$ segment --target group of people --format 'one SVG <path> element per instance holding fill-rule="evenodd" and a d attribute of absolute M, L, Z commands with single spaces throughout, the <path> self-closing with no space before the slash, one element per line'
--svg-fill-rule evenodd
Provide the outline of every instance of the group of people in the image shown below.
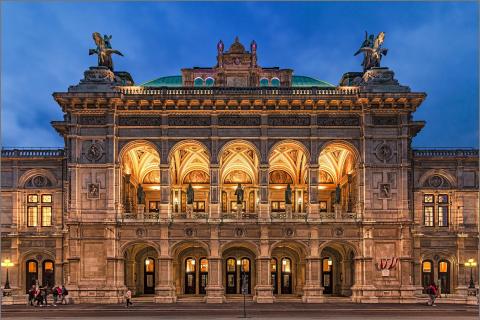
<path fill-rule="evenodd" d="M 64 304 L 68 304 L 68 291 L 63 284 L 60 288 L 60 286 L 54 286 L 53 288 L 47 285 L 41 288 L 38 284 L 36 285 L 32 285 L 28 293 L 29 305 L 39 307 L 48 306 L 48 296 L 51 294 L 53 298 L 52 306 L 57 306 L 57 303 Z"/>
<path fill-rule="evenodd" d="M 429 295 L 429 300 L 427 303 L 427 305 L 432 306 L 436 306 L 435 302 L 436 298 L 440 296 L 440 291 L 436 284 L 435 283 L 431 283 L 426 289 L 426 293 Z"/>

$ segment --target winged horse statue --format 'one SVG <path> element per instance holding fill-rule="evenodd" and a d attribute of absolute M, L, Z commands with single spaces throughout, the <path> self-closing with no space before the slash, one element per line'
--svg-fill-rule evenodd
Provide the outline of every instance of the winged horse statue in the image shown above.
<path fill-rule="evenodd" d="M 104 66 L 108 68 L 113 72 L 113 62 L 111 56 L 113 54 L 117 54 L 123 57 L 123 55 L 120 51 L 112 49 L 110 42 L 112 36 L 107 36 L 106 34 L 103 38 L 98 32 L 94 32 L 92 35 L 95 43 L 98 47 L 95 49 L 89 49 L 89 55 L 98 54 L 98 66 Z"/>
<path fill-rule="evenodd" d="M 362 64 L 364 72 L 374 67 L 380 67 L 380 63 L 382 56 L 387 54 L 388 49 L 382 47 L 383 41 L 384 43 L 385 33 L 381 31 L 373 41 L 374 35 L 367 37 L 368 33 L 365 31 L 365 39 L 361 46 L 358 50 L 354 55 L 355 56 L 362 52 L 364 53 L 364 58 Z"/>

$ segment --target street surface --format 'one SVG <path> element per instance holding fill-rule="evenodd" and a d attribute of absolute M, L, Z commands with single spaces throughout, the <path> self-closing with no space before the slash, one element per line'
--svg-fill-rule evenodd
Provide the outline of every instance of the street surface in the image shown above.
<path fill-rule="evenodd" d="M 435 307 L 418 304 L 363 304 L 341 303 L 312 304 L 290 303 L 266 304 L 255 304 L 249 301 L 246 306 L 247 317 L 251 319 L 358 319 L 366 320 L 373 319 L 452 319 L 456 320 L 479 319 L 478 306 L 439 304 Z M 135 319 L 234 319 L 243 317 L 243 303 L 231 303 L 215 305 L 200 303 L 179 303 L 171 305 L 167 305 L 148 303 L 136 303 L 128 309 L 123 305 L 119 304 L 100 305 L 96 304 L 60 305 L 56 307 L 50 306 L 41 308 L 22 305 L 8 306 L 2 306 L 2 318 L 27 319 L 111 319 L 116 318 Z"/>

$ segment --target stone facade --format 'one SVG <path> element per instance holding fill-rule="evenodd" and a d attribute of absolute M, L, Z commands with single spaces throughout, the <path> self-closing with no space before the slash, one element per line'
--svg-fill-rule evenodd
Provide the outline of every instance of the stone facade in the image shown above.
<path fill-rule="evenodd" d="M 65 283 L 74 302 L 113 303 L 122 301 L 126 287 L 161 304 L 191 299 L 217 304 L 238 297 L 242 292 L 258 303 L 292 300 L 314 303 L 327 301 L 330 296 L 346 296 L 355 302 L 425 302 L 423 287 L 427 282 L 439 282 L 452 301 L 469 303 L 469 278 L 463 262 L 476 257 L 478 245 L 478 150 L 411 150 L 412 139 L 425 125 L 411 117 L 427 95 L 399 84 L 391 70 L 377 67 L 364 73 L 345 73 L 337 87 L 293 87 L 291 69 L 261 68 L 256 63 L 256 43 L 248 53 L 237 40 L 225 54 L 221 45 L 216 68 L 182 69 L 183 87 L 135 87 L 129 74 L 100 67 L 90 67 L 82 81 L 65 92 L 53 93 L 64 114 L 64 120 L 51 123 L 66 141 L 64 150 L 2 150 L 2 192 L 1 213 L 2 258 L 15 262 L 9 273 L 13 300 L 23 302 L 27 288 L 37 280 L 48 285 Z M 211 77 L 213 86 L 195 84 L 195 79 Z M 189 185 L 195 191 L 191 201 L 187 200 Z M 264 88 L 259 81 L 264 78 L 271 79 Z M 271 83 L 273 78 L 280 80 L 277 88 Z M 237 199 L 239 184 L 244 196 Z"/>

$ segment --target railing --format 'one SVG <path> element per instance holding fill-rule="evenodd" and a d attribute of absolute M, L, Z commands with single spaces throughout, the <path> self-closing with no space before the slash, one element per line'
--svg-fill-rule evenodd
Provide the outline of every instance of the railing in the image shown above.
<path fill-rule="evenodd" d="M 25 158 L 46 157 L 63 157 L 65 153 L 64 149 L 40 148 L 2 148 L 1 153 L 2 158 Z"/>
<path fill-rule="evenodd" d="M 413 157 L 479 157 L 479 149 L 413 149 Z"/>
<path fill-rule="evenodd" d="M 287 219 L 292 220 L 306 220 L 308 216 L 307 213 L 292 213 L 292 214 L 291 218 L 289 218 L 287 213 L 285 212 L 272 212 L 270 215 L 271 219 L 275 220 L 279 220 L 283 219 L 283 220 Z"/>
<path fill-rule="evenodd" d="M 268 96 L 277 95 L 353 95 L 359 92 L 358 88 L 334 88 L 330 89 L 310 88 L 270 88 L 248 87 L 226 87 L 202 88 L 179 87 L 175 88 L 157 88 L 137 86 L 121 86 L 116 88 L 117 91 L 126 95 L 157 95 L 161 96 L 196 95 L 230 95 L 234 94 L 247 95 Z"/>
<path fill-rule="evenodd" d="M 357 215 L 356 213 L 346 212 L 320 212 L 320 219 L 323 220 L 353 220 L 357 219 Z"/>

